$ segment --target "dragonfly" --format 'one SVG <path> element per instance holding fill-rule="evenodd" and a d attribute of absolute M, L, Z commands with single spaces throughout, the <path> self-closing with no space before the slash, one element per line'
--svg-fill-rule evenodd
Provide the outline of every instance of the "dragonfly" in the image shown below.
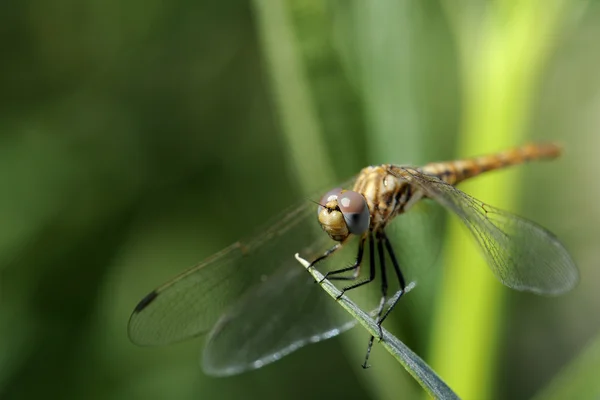
<path fill-rule="evenodd" d="M 553 159 L 560 155 L 561 149 L 557 144 L 530 144 L 489 155 L 444 162 L 433 162 L 420 167 L 385 164 L 365 167 L 348 185 L 352 190 L 336 188 L 328 192 L 317 202 L 306 201 L 284 212 L 259 234 L 231 245 L 150 292 L 135 307 L 128 324 L 128 336 L 133 343 L 143 346 L 165 345 L 202 335 L 207 337 L 201 361 L 205 373 L 216 376 L 230 376 L 265 366 L 306 345 L 334 337 L 354 326 L 356 322 L 346 312 L 332 310 L 331 301 L 294 260 L 294 254 L 300 252 L 303 258 L 310 261 L 310 267 L 319 268 L 327 262 L 336 267 L 324 274 L 326 279 L 349 282 L 340 291 L 344 293 L 373 282 L 380 275 L 380 301 L 371 314 L 379 328 L 406 291 L 408 285 L 387 228 L 411 214 L 416 205 L 428 200 L 440 205 L 460 219 L 472 234 L 494 276 L 508 288 L 543 295 L 560 295 L 576 286 L 579 276 L 574 260 L 556 236 L 538 224 L 475 199 L 455 186 L 461 182 L 487 172 L 536 160 Z M 389 297 L 386 261 L 390 262 L 400 291 Z M 338 252 L 354 248 L 350 262 L 336 261 Z M 367 368 L 367 360 L 375 337 L 371 337 L 363 366 Z M 363 264 L 368 264 L 368 275 L 362 279 L 360 272 Z"/>

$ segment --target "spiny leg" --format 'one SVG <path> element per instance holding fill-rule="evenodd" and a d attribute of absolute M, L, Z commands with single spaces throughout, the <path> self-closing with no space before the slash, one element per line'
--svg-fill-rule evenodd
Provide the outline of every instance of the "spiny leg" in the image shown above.
<path fill-rule="evenodd" d="M 375 279 L 376 272 L 375 267 L 376 269 L 374 250 L 374 241 L 373 236 L 371 232 L 368 233 L 369 243 L 369 263 L 370 273 L 369 278 L 357 283 L 347 287 L 343 288 L 337 298 L 338 299 L 342 297 L 346 291 L 351 290 L 364 285 L 371 282 Z"/>
<path fill-rule="evenodd" d="M 325 251 L 325 253 L 314 260 L 313 260 L 307 268 L 314 268 L 315 265 L 321 261 L 325 259 L 338 250 L 342 247 L 343 243 L 344 242 L 341 242 L 337 243 L 332 247 Z"/>
<path fill-rule="evenodd" d="M 358 249 L 358 253 L 355 261 L 352 266 L 328 272 L 324 276 L 322 280 L 328 279 L 331 280 L 354 280 L 358 277 L 364 253 L 364 246 L 366 239 L 366 235 L 363 235 L 360 240 Z M 353 276 L 345 276 L 341 277 L 333 276 L 345 272 L 354 270 Z"/>
<path fill-rule="evenodd" d="M 338 250 L 343 246 L 344 242 L 344 241 L 337 243 L 333 246 L 325 251 L 322 255 L 318 257 L 309 264 L 308 269 L 313 268 L 314 268 L 316 264 L 322 261 Z"/>
<path fill-rule="evenodd" d="M 380 337 L 381 335 L 381 319 L 386 302 L 387 298 L 387 294 L 388 286 L 387 278 L 385 266 L 385 256 L 382 238 L 383 236 L 383 232 L 378 230 L 376 237 L 377 241 L 377 245 L 378 255 L 380 263 L 380 268 L 382 276 L 381 291 L 381 297 L 380 302 L 377 313 L 376 323 L 380 331 Z M 368 362 L 369 357 L 371 352 L 375 336 L 371 335 L 366 353 L 364 362 L 362 366 L 365 369 L 369 367 Z"/>
<path fill-rule="evenodd" d="M 386 249 L 389 255 L 399 282 L 401 294 L 395 298 L 379 321 L 380 334 L 379 341 L 382 337 L 381 325 L 396 305 L 405 292 L 406 286 L 405 280 L 402 273 L 398 262 L 393 249 L 389 240 L 385 232 L 382 232 L 382 237 L 385 243 Z"/>

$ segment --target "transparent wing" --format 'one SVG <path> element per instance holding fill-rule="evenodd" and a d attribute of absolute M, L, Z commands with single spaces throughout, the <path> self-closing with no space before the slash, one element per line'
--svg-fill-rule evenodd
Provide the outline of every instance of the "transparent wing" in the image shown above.
<path fill-rule="evenodd" d="M 437 178 L 420 172 L 411 168 L 401 168 L 403 178 L 425 193 L 425 195 L 455 213 L 469 229 L 481 247 L 491 269 L 498 279 L 507 286 L 517 290 L 530 291 L 538 294 L 555 295 L 571 290 L 578 283 L 578 272 L 573 260 L 561 242 L 548 230 L 528 220 L 485 204 Z"/>
<path fill-rule="evenodd" d="M 227 376 L 258 368 L 275 361 L 308 344 L 314 343 L 334 337 L 356 325 L 356 319 L 333 301 L 304 269 L 295 258 L 288 258 L 285 265 L 273 276 L 250 290 L 222 315 L 209 335 L 202 358 L 202 367 L 207 374 L 215 376 Z M 358 238 L 353 239 L 331 257 L 319 264 L 319 271 L 348 265 L 356 258 Z M 372 310 L 370 315 L 374 316 L 377 310 Z M 370 306 L 371 309 L 376 303 L 369 302 Z M 388 305 L 394 300 L 389 298 Z"/>
<path fill-rule="evenodd" d="M 176 342 L 210 332 L 220 318 L 219 326 L 223 329 L 224 321 L 238 329 L 242 325 L 253 324 L 257 326 L 266 315 L 283 319 L 287 318 L 288 324 L 287 329 L 293 330 L 304 322 L 297 317 L 287 317 L 285 313 L 297 310 L 291 307 L 289 294 L 293 289 L 295 296 L 305 297 L 314 287 L 305 284 L 308 278 L 302 267 L 294 260 L 294 254 L 299 251 L 310 260 L 334 243 L 321 230 L 317 221 L 315 204 L 305 200 L 301 205 L 281 214 L 263 233 L 246 242 L 237 242 L 158 288 L 147 295 L 136 307 L 130 318 L 128 332 L 131 341 L 140 345 L 162 345 Z M 323 335 L 344 322 L 334 320 L 318 322 L 311 328 L 301 327 L 293 338 L 272 348 L 270 352 L 277 352 L 293 343 L 299 343 L 304 339 Z M 239 299 L 255 299 L 246 303 L 254 305 L 252 309 L 239 313 L 245 302 Z M 220 351 L 224 364 L 228 355 Z M 256 330 L 256 340 L 260 340 L 260 331 Z M 232 355 L 237 349 L 233 347 L 228 350 Z M 258 360 L 245 360 L 249 364 Z M 217 354 L 217 348 L 209 354 Z M 253 340 L 251 336 L 243 340 Z M 232 359 L 228 362 L 239 363 Z M 217 338 L 215 333 L 210 338 Z M 287 288 L 287 292 L 280 289 Z"/>
<path fill-rule="evenodd" d="M 227 376 L 258 368 L 278 360 L 305 345 L 330 338 L 353 327 L 357 323 L 348 313 L 334 304 L 331 299 L 295 259 L 290 258 L 290 266 L 280 270 L 277 275 L 247 293 L 227 312 L 222 316 L 209 336 L 202 358 L 202 367 L 207 374 L 215 376 Z"/>
<path fill-rule="evenodd" d="M 136 307 L 130 319 L 128 330 L 130 339 L 135 343 L 141 345 L 160 345 L 172 343 L 210 331 L 223 312 L 249 288 L 269 278 L 287 258 L 292 259 L 299 246 L 304 246 L 317 240 L 314 228 L 316 216 L 313 205 L 308 202 L 295 210 L 285 214 L 273 225 L 263 233 L 248 242 L 237 242 L 180 275 L 148 294 Z"/>

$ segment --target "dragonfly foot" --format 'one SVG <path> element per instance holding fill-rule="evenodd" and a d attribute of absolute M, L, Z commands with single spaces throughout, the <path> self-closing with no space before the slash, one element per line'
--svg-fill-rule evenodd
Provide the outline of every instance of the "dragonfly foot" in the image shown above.
<path fill-rule="evenodd" d="M 320 284 L 326 280 L 328 279 L 329 273 L 330 272 L 326 273 L 323 276 L 318 282 Z"/>

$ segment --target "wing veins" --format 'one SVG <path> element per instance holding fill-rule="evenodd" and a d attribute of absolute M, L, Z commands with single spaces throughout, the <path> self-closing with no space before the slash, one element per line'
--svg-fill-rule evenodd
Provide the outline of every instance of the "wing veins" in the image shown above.
<path fill-rule="evenodd" d="M 558 294 L 569 290 L 577 283 L 578 273 L 574 263 L 567 251 L 554 235 L 542 227 L 526 219 L 491 206 L 470 196 L 451 185 L 432 175 L 427 175 L 415 168 L 400 168 L 402 172 L 400 176 L 414 185 L 426 195 L 454 213 L 468 228 L 478 243 L 493 272 L 502 283 L 514 289 L 530 291 L 540 294 Z"/>

